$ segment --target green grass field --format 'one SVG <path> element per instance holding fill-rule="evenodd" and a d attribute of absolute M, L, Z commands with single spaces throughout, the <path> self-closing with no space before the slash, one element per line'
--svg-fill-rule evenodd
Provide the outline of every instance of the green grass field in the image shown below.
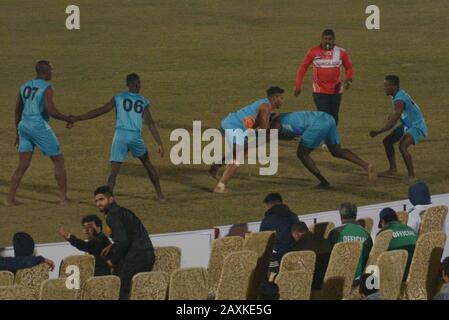
<path fill-rule="evenodd" d="M 2 104 L 0 151 L 0 197 L 6 197 L 10 177 L 17 164 L 17 152 L 14 147 L 14 106 L 19 86 L 34 75 L 34 63 L 40 59 L 49 59 L 54 67 L 55 102 L 60 110 L 68 114 L 78 114 L 102 105 L 123 88 L 126 73 L 138 72 L 142 79 L 142 93 L 153 101 L 152 113 L 158 124 L 166 147 L 166 156 L 162 159 L 154 152 L 152 159 L 160 172 L 162 187 L 169 201 L 162 204 L 155 201 L 155 192 L 138 160 L 130 158 L 123 167 L 116 186 L 116 196 L 119 203 L 130 208 L 140 216 L 150 233 L 199 229 L 217 225 L 259 220 L 264 212 L 262 198 L 270 191 L 281 192 L 287 204 L 299 214 L 334 209 L 344 200 L 361 205 L 406 198 L 407 186 L 403 180 L 382 178 L 370 184 L 363 171 L 349 163 L 332 158 L 328 152 L 317 151 L 312 155 L 323 173 L 333 185 L 332 190 L 312 190 L 315 180 L 295 158 L 296 143 L 284 141 L 280 144 L 279 171 L 275 176 L 258 176 L 258 166 L 243 166 L 229 187 L 232 192 L 223 196 L 209 193 L 215 182 L 206 174 L 207 165 L 173 166 L 169 160 L 170 132 L 176 128 L 191 128 L 193 120 L 202 120 L 203 126 L 216 128 L 226 114 L 263 96 L 266 88 L 274 84 L 287 89 L 283 111 L 314 108 L 311 93 L 311 71 L 307 74 L 299 101 L 292 96 L 296 70 L 307 49 L 318 43 L 321 31 L 329 26 L 336 31 L 337 43 L 348 50 L 355 67 L 354 86 L 343 95 L 339 126 L 343 144 L 374 164 L 379 171 L 387 168 L 381 137 L 370 139 L 368 132 L 383 125 L 391 108 L 391 100 L 383 94 L 383 76 L 394 72 L 401 77 L 402 85 L 422 108 L 428 124 L 430 137 L 412 149 L 418 178 L 429 183 L 433 193 L 449 192 L 448 114 L 449 106 L 446 92 L 449 85 L 449 32 L 447 28 L 449 2 L 445 0 L 425 1 L 375 1 L 381 11 L 381 30 L 368 31 L 365 27 L 367 1 L 282 0 L 214 1 L 145 0 L 123 1 L 110 0 L 76 1 L 81 10 L 81 30 L 71 32 L 65 28 L 65 7 L 72 3 L 61 1 L 9 1 L 0 3 L 1 64 L 3 76 L 0 87 L 0 100 Z M 65 156 L 69 182 L 70 196 L 80 201 L 79 205 L 59 207 L 52 163 L 37 152 L 18 192 L 18 199 L 26 203 L 16 208 L 0 207 L 0 247 L 9 245 L 15 231 L 29 231 L 37 242 L 59 241 L 56 231 L 60 224 L 75 233 L 80 233 L 79 219 L 84 215 L 98 212 L 93 203 L 92 189 L 106 182 L 111 141 L 114 131 L 114 116 L 113 112 L 103 117 L 78 124 L 71 130 L 67 130 L 64 123 L 52 119 L 51 124 L 58 136 Z M 146 129 L 144 136 L 151 150 L 155 150 L 155 143 Z M 402 159 L 398 158 L 399 168 L 404 177 L 406 172 Z"/>

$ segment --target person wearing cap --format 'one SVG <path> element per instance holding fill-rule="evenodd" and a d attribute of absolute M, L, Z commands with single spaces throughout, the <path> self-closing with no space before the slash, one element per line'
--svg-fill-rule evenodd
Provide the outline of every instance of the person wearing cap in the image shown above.
<path fill-rule="evenodd" d="M 54 268 L 54 263 L 52 260 L 39 256 L 34 256 L 35 244 L 33 238 L 29 234 L 22 232 L 17 232 L 13 237 L 13 241 L 14 257 L 0 257 L 0 271 L 9 271 L 14 272 L 20 269 L 30 268 L 42 263 L 46 263 L 49 265 L 51 272 Z"/>
<path fill-rule="evenodd" d="M 336 244 L 342 242 L 353 242 L 357 241 L 362 243 L 362 251 L 356 271 L 355 276 L 355 284 L 357 284 L 364 269 L 368 259 L 370 251 L 373 245 L 372 239 L 369 233 L 361 226 L 357 222 L 357 208 L 355 204 L 349 203 L 348 202 L 342 204 L 339 211 L 341 219 L 342 225 L 331 230 L 328 237 L 330 243 L 332 247 Z"/>
<path fill-rule="evenodd" d="M 248 147 L 248 130 L 253 130 L 260 129 L 267 130 L 266 135 L 267 139 L 269 138 L 270 122 L 270 116 L 273 109 L 277 109 L 281 107 L 283 103 L 283 96 L 284 90 L 279 87 L 276 86 L 266 89 L 266 97 L 253 102 L 237 111 L 230 113 L 222 120 L 220 130 L 224 133 L 226 141 L 230 147 L 231 152 L 227 155 L 223 156 L 220 163 L 215 163 L 211 165 L 208 172 L 217 182 L 213 190 L 214 193 L 224 193 L 226 189 L 226 185 L 234 175 L 241 163 L 247 153 Z M 217 176 L 219 169 L 224 165 L 226 165 L 223 175 L 219 178 Z M 226 159 L 231 155 L 233 159 Z"/>
<path fill-rule="evenodd" d="M 288 251 L 313 251 L 316 256 L 316 260 L 312 284 L 312 290 L 321 290 L 322 285 L 329 260 L 331 251 L 331 247 L 328 240 L 310 231 L 305 222 L 300 221 L 292 225 L 291 230 L 292 237 L 295 241 Z"/>
<path fill-rule="evenodd" d="M 388 247 L 388 251 L 397 250 L 406 250 L 408 254 L 406 268 L 404 271 L 404 280 L 406 279 L 413 255 L 416 243 L 418 236 L 415 230 L 407 225 L 403 224 L 398 221 L 398 217 L 395 211 L 391 208 L 388 207 L 381 210 L 379 214 L 379 222 L 378 226 L 381 230 L 377 233 L 379 234 L 387 230 L 392 230 L 392 238 Z"/>
<path fill-rule="evenodd" d="M 270 193 L 265 197 L 263 201 L 267 208 L 267 210 L 261 223 L 259 231 L 276 231 L 276 238 L 275 245 L 273 249 L 272 258 L 270 264 L 269 271 L 273 273 L 278 273 L 279 271 L 280 263 L 283 256 L 288 250 L 294 241 L 291 234 L 291 228 L 293 224 L 299 222 L 298 215 L 291 211 L 289 207 L 283 203 L 282 196 L 278 193 Z"/>

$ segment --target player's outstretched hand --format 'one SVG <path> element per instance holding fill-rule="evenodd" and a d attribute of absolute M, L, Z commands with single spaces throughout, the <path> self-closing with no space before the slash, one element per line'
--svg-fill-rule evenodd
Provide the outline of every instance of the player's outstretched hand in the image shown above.
<path fill-rule="evenodd" d="M 164 156 L 164 149 L 162 144 L 158 146 L 158 153 L 160 154 L 161 158 Z"/>
<path fill-rule="evenodd" d="M 74 123 L 80 120 L 79 119 L 78 117 L 73 115 L 69 115 L 69 120 L 71 121 L 67 122 L 66 127 L 68 129 L 70 129 L 74 127 Z"/>
<path fill-rule="evenodd" d="M 369 136 L 373 138 L 376 137 L 379 133 L 379 132 L 375 130 L 371 130 L 369 134 L 371 135 Z"/>
<path fill-rule="evenodd" d="M 295 89 L 294 92 L 294 96 L 297 97 L 300 95 L 301 91 L 301 89 Z"/>

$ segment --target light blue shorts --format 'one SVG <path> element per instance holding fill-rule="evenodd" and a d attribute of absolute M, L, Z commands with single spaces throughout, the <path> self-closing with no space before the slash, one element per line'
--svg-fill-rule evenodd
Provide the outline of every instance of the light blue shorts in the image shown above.
<path fill-rule="evenodd" d="M 237 118 L 233 116 L 228 116 L 221 122 L 221 127 L 225 134 L 226 139 L 230 144 L 241 145 L 246 145 L 247 141 L 246 129 L 242 122 Z"/>
<path fill-rule="evenodd" d="M 341 143 L 339 135 L 336 124 L 334 118 L 330 115 L 323 112 L 313 123 L 313 124 L 306 129 L 303 133 L 302 138 L 300 143 L 307 148 L 311 149 L 315 149 L 320 146 L 321 142 L 324 141 L 327 146 L 339 145 Z"/>
<path fill-rule="evenodd" d="M 25 152 L 33 152 L 36 147 L 46 156 L 51 157 L 61 155 L 60 145 L 58 139 L 55 134 L 53 130 L 45 120 L 33 121 L 28 120 L 23 120 L 18 124 L 19 144 L 18 151 L 22 153 Z"/>
<path fill-rule="evenodd" d="M 402 125 L 400 125 L 393 131 L 395 138 L 399 141 L 407 132 L 411 135 L 413 139 L 414 145 L 417 145 L 420 141 L 422 139 L 426 137 L 426 136 L 423 132 L 423 131 L 416 127 L 406 128 Z"/>
<path fill-rule="evenodd" d="M 135 131 L 121 130 L 117 129 L 115 132 L 112 143 L 110 159 L 111 162 L 125 162 L 127 158 L 128 152 L 131 152 L 134 157 L 140 157 L 144 155 L 148 152 L 148 150 L 144 142 L 141 132 Z"/>

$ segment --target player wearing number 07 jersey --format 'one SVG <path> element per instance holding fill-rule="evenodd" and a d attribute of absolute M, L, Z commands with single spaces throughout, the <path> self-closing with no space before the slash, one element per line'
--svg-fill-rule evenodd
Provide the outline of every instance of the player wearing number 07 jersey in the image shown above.
<path fill-rule="evenodd" d="M 126 79 L 127 86 L 129 90 L 116 95 L 107 103 L 102 107 L 90 111 L 82 115 L 74 117 L 74 121 L 81 121 L 95 118 L 108 112 L 115 108 L 116 114 L 116 129 L 112 144 L 110 160 L 111 164 L 111 172 L 108 179 L 108 186 L 113 190 L 122 163 L 126 161 L 128 152 L 131 152 L 133 156 L 139 158 L 146 170 L 152 183 L 156 189 L 158 200 L 164 200 L 160 185 L 158 173 L 150 161 L 147 148 L 145 144 L 141 133 L 143 120 L 145 121 L 154 138 L 158 144 L 158 151 L 163 157 L 163 145 L 156 125 L 149 110 L 150 102 L 139 93 L 141 85 L 139 76 L 133 73 L 128 75 Z"/>
<path fill-rule="evenodd" d="M 16 192 L 19 186 L 20 182 L 31 162 L 34 150 L 37 147 L 46 156 L 50 157 L 54 164 L 54 171 L 58 186 L 60 190 L 60 204 L 66 204 L 70 201 L 67 196 L 66 170 L 65 172 L 64 158 L 61 152 L 59 142 L 53 130 L 48 124 L 50 116 L 56 119 L 66 121 L 71 123 L 71 118 L 59 112 L 53 101 L 53 88 L 49 81 L 52 79 L 52 73 L 53 69 L 49 61 L 41 60 L 35 66 L 36 74 L 36 78 L 29 80 L 20 87 L 20 91 L 17 99 L 15 115 L 16 139 L 15 145 L 18 146 L 19 156 L 19 164 L 11 178 L 10 189 L 8 196 L 5 203 L 8 206 L 14 206 L 20 204 L 16 199 Z"/>

